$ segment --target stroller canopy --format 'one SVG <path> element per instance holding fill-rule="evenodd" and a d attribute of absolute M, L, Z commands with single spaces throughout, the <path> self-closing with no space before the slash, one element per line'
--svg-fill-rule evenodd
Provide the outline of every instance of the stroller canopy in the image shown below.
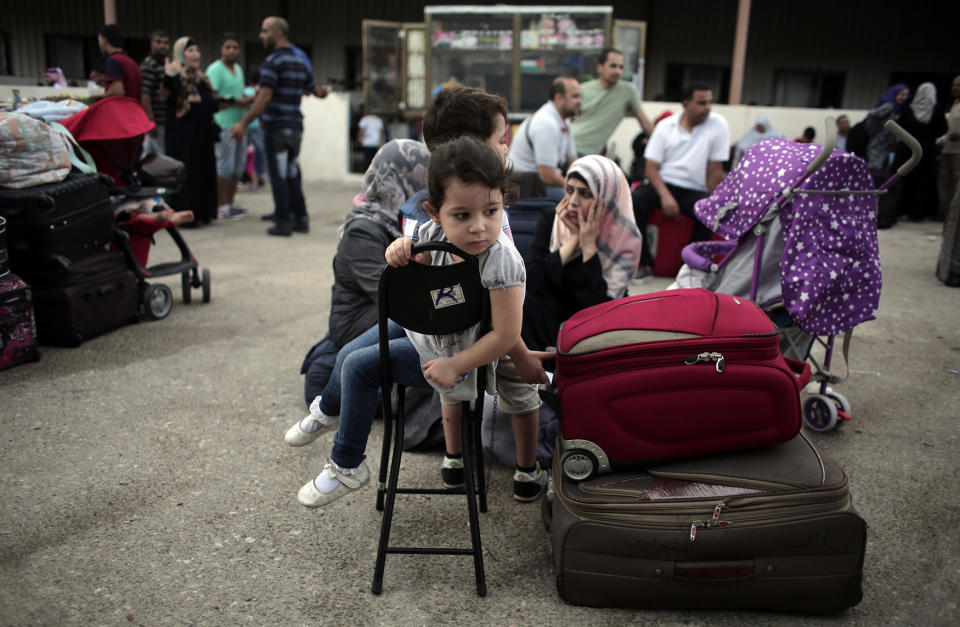
<path fill-rule="evenodd" d="M 805 181 L 806 167 L 815 159 L 821 148 L 814 144 L 801 144 L 779 139 L 768 139 L 749 148 L 737 168 L 727 176 L 710 197 L 696 203 L 695 214 L 702 222 L 727 239 L 738 239 L 756 225 L 773 205 L 779 205 L 784 247 L 780 263 L 780 275 L 783 303 L 794 322 L 805 332 L 815 334 L 838 334 L 876 316 L 881 286 L 881 274 L 876 224 L 877 208 L 875 195 L 856 193 L 873 190 L 873 181 L 865 162 L 851 153 L 836 151 Z M 831 190 L 835 194 L 802 194 L 803 190 Z M 791 198 L 782 193 L 799 182 Z"/>
<path fill-rule="evenodd" d="M 112 177 L 120 184 L 125 178 L 127 183 L 131 183 L 130 176 L 140 154 L 143 135 L 153 129 L 155 124 L 148 119 L 140 103 L 133 98 L 117 96 L 102 99 L 61 122 L 67 128 L 78 142 L 91 153 L 99 171 Z"/>

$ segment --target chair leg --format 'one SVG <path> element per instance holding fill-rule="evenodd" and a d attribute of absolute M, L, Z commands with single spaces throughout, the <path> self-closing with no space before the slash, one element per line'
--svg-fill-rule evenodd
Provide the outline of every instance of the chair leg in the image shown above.
<path fill-rule="evenodd" d="M 474 417 L 473 424 L 474 428 L 473 433 L 473 438 L 477 470 L 479 503 L 479 510 L 482 514 L 487 512 L 487 487 L 483 454 L 481 429 L 483 408 L 481 399 L 481 403 Z"/>
<path fill-rule="evenodd" d="M 383 418 L 384 426 L 380 465 L 379 468 L 379 477 L 376 504 L 376 510 L 382 512 L 384 508 L 384 496 L 386 488 L 386 482 L 389 465 L 389 461 L 391 438 L 392 431 L 394 424 L 394 417 L 385 414 Z M 384 410 L 388 410 L 390 406 L 389 402 L 380 404 Z M 401 389 L 398 389 L 399 401 L 401 404 L 403 394 Z"/>
<path fill-rule="evenodd" d="M 389 466 L 389 476 L 386 488 L 386 496 L 381 524 L 381 530 L 376 560 L 374 577 L 371 589 L 373 594 L 377 595 L 381 594 L 385 565 L 386 551 L 388 546 L 393 513 L 396 498 L 400 465 L 402 452 L 402 444 L 404 428 L 404 409 L 402 404 L 398 404 L 396 416 L 397 420 L 394 436 L 392 459 Z"/>
<path fill-rule="evenodd" d="M 462 407 L 462 416 L 471 424 L 462 424 L 461 432 L 466 494 L 468 507 L 472 549 L 474 560 L 477 595 L 486 596 L 486 587 L 477 507 L 475 487 L 474 483 L 475 473 L 474 463 L 475 453 L 473 442 L 473 426 L 474 418 L 466 402 Z"/>

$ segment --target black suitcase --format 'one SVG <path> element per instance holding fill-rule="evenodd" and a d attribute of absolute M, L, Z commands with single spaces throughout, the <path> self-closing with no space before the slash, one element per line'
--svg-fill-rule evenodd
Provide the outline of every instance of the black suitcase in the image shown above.
<path fill-rule="evenodd" d="M 936 269 L 936 277 L 947 286 L 960 286 L 960 185 L 957 185 L 953 198 L 949 207 L 943 230 L 941 250 Z"/>
<path fill-rule="evenodd" d="M 857 604 L 862 596 L 862 575 L 867 525 L 853 508 L 844 471 L 802 432 L 789 442 L 745 452 L 675 461 L 648 468 L 646 473 L 606 474 L 579 483 L 568 480 L 560 468 L 560 456 L 555 456 L 552 476 L 553 488 L 541 506 L 551 537 L 559 594 L 570 603 L 593 606 L 653 608 L 748 609 L 821 613 L 835 613 Z"/>
<path fill-rule="evenodd" d="M 72 174 L 60 182 L 19 189 L 0 189 L 0 216 L 6 217 L 7 245 L 12 270 L 22 276 L 55 268 L 67 268 L 70 263 L 94 252 L 102 250 L 111 242 L 115 228 L 112 206 L 109 195 L 109 178 L 98 174 Z"/>
<path fill-rule="evenodd" d="M 34 306 L 40 344 L 55 346 L 77 346 L 89 339 L 138 320 L 140 303 L 137 278 L 127 265 L 122 253 L 105 251 L 90 255 L 73 263 L 64 279 L 55 284 L 33 285 Z"/>

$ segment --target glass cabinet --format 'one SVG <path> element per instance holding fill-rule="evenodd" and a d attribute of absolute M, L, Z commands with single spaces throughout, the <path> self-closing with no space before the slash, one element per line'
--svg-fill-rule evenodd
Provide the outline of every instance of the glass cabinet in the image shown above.
<path fill-rule="evenodd" d="M 645 38 L 645 22 L 614 21 L 611 6 L 567 6 L 465 5 L 461 6 L 425 6 L 423 25 L 369 20 L 363 21 L 364 101 L 372 112 L 420 115 L 432 95 L 445 86 L 461 84 L 504 95 L 513 113 L 533 112 L 546 101 L 550 84 L 557 76 L 566 75 L 586 79 L 595 75 L 597 57 L 602 48 L 613 45 L 622 49 L 625 56 L 625 78 L 642 87 Z"/>
<path fill-rule="evenodd" d="M 363 20 L 363 95 L 368 111 L 379 114 L 393 114 L 410 110 L 419 113 L 425 106 L 429 97 L 427 90 L 427 46 L 425 30 L 422 23 L 407 23 L 372 20 Z"/>

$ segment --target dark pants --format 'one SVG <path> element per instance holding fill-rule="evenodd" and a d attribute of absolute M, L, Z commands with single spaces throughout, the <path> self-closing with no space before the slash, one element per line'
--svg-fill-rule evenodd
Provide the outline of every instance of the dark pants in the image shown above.
<path fill-rule="evenodd" d="M 263 124 L 265 154 L 275 208 L 275 221 L 278 225 L 287 226 L 306 221 L 306 209 L 304 200 L 299 162 L 299 155 L 303 131 L 290 128 L 271 128 Z"/>
<path fill-rule="evenodd" d="M 713 234 L 710 230 L 696 219 L 693 212 L 693 207 L 696 201 L 708 197 L 708 193 L 679 187 L 669 184 L 665 184 L 679 206 L 681 213 L 693 218 L 694 226 L 691 235 L 691 242 L 709 240 Z M 657 191 L 649 184 L 643 184 L 632 192 L 633 209 L 638 228 L 647 242 L 647 236 L 646 229 L 650 212 L 661 207 L 661 202 Z M 653 260 L 647 246 L 643 246 L 640 261 L 641 266 L 653 267 Z"/>

